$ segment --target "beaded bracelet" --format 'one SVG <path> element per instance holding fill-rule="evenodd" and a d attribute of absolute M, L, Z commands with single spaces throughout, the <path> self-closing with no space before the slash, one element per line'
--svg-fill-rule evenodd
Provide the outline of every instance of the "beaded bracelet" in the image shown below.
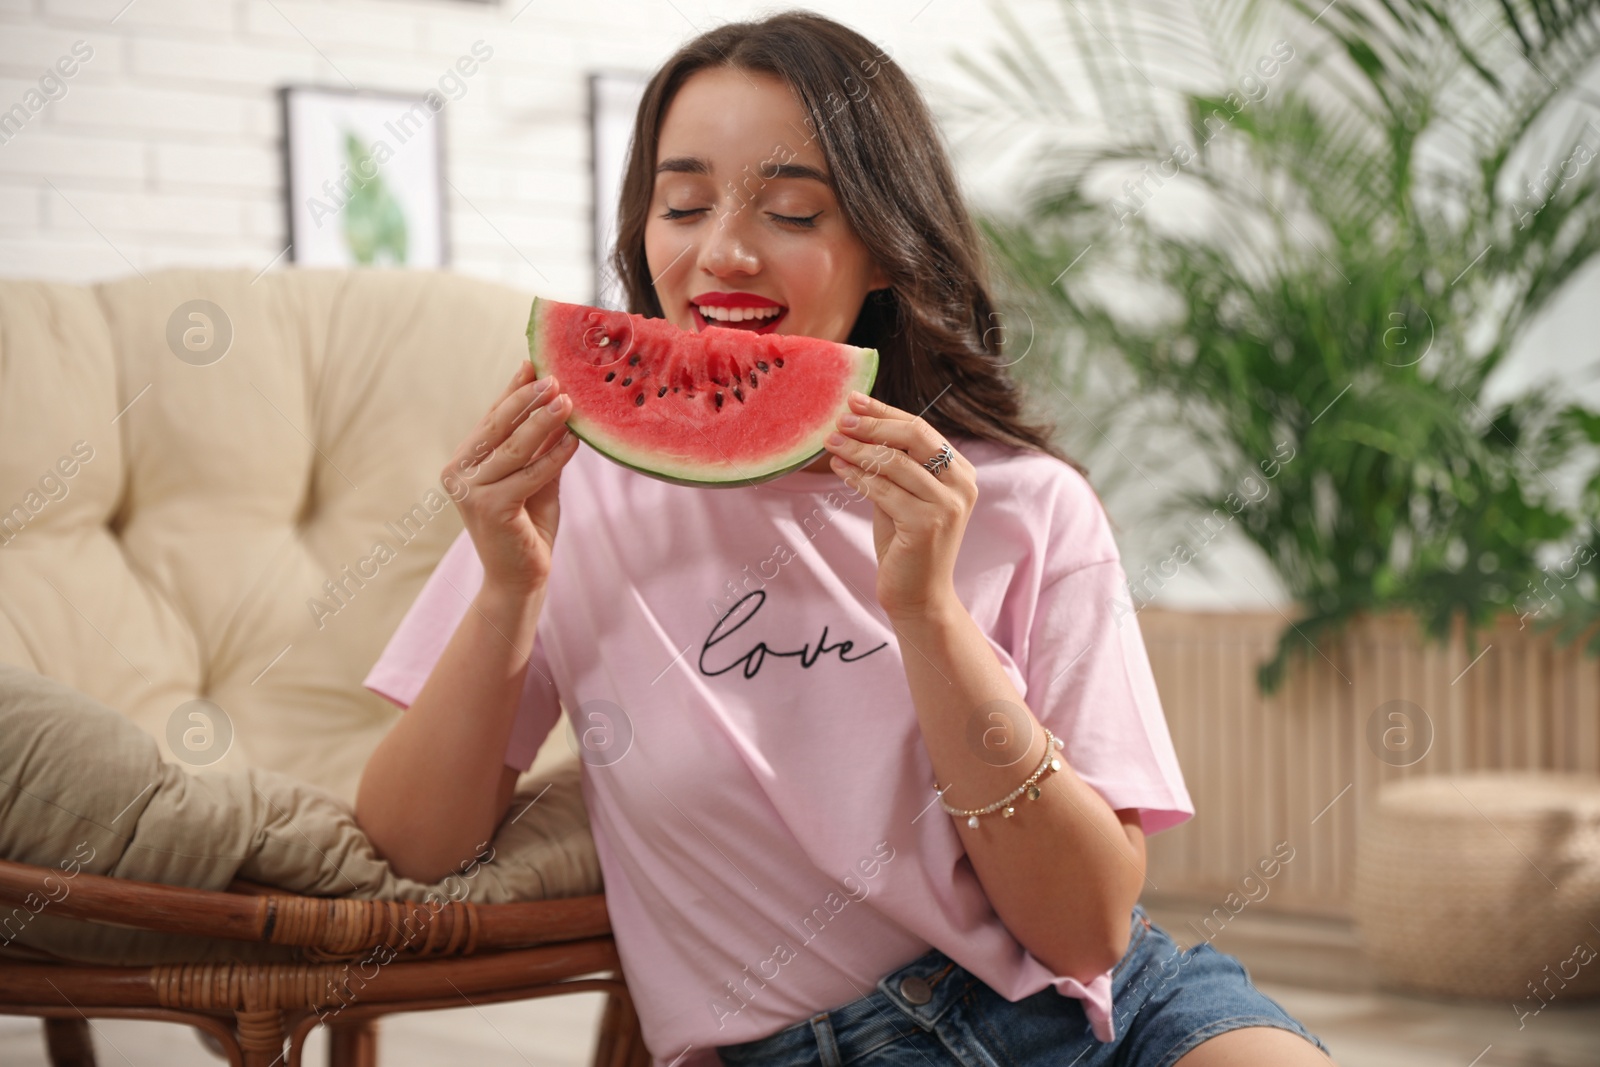
<path fill-rule="evenodd" d="M 1006 819 L 1015 814 L 1015 808 L 1010 802 L 1025 792 L 1029 800 L 1035 800 L 1042 794 L 1037 783 L 1046 774 L 1061 770 L 1061 761 L 1057 754 L 1063 747 L 1063 743 L 1041 724 L 1047 740 L 1045 754 L 1039 766 L 1023 783 L 1001 800 L 978 809 L 964 810 L 954 808 L 944 801 L 943 794 L 949 787 L 940 788 L 935 780 L 934 789 L 944 810 L 950 815 L 967 817 L 967 825 L 973 829 L 979 825 L 979 816 L 1000 810 Z"/>

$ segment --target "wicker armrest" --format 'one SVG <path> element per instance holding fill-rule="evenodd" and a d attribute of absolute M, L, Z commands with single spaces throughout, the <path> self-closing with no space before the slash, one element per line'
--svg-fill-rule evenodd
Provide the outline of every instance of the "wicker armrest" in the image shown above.
<path fill-rule="evenodd" d="M 354 957 L 380 946 L 416 956 L 465 955 L 605 936 L 611 931 L 603 894 L 548 900 L 489 905 L 464 902 L 381 901 L 308 897 L 237 883 L 227 891 L 202 890 L 82 873 L 67 879 L 56 869 L 0 860 L 0 904 L 49 911 L 59 917 L 173 933 L 299 947 L 320 958 Z"/>

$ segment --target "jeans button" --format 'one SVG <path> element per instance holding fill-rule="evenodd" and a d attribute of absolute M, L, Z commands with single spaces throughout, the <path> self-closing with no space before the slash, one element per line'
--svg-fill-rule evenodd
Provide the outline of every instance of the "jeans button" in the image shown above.
<path fill-rule="evenodd" d="M 932 990 L 927 981 L 917 976 L 908 976 L 899 982 L 899 990 L 902 996 L 911 1004 L 920 1006 L 928 1003 L 932 998 Z"/>

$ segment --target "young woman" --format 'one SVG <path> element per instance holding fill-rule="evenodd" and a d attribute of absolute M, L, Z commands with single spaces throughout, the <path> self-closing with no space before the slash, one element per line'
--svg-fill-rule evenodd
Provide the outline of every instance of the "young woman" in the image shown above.
<path fill-rule="evenodd" d="M 503 818 L 517 773 L 529 765 L 566 704 L 582 740 L 583 784 L 622 963 L 655 1064 L 1306 1064 L 1328 1064 L 1320 1042 L 1251 985 L 1241 965 L 1205 944 L 1183 953 L 1136 903 L 1144 880 L 1144 837 L 1192 815 L 1136 622 L 1118 614 L 1126 582 L 1106 516 L 1088 482 L 1019 411 L 973 228 L 925 101 L 894 62 L 864 37 L 815 14 L 788 13 L 720 27 L 686 44 L 651 80 L 637 115 L 613 260 L 633 310 L 697 331 L 708 323 L 873 345 L 883 358 L 872 398 L 856 397 L 826 453 L 804 468 L 763 484 L 706 491 L 650 479 L 601 458 L 562 430 L 571 406 L 557 381 L 530 381 L 523 366 L 450 461 L 452 471 L 476 467 L 459 507 L 465 526 L 366 682 L 407 710 L 366 766 L 356 814 L 398 871 L 435 878 L 470 856 Z"/>

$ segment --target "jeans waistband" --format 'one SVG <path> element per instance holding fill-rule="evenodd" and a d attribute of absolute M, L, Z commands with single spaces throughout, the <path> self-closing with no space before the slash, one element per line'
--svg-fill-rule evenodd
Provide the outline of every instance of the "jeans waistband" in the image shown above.
<path fill-rule="evenodd" d="M 839 1064 L 842 1057 L 856 1055 L 905 1034 L 908 1018 L 925 1030 L 932 1030 L 935 1023 L 976 980 L 938 949 L 931 949 L 922 956 L 880 978 L 873 992 L 830 1011 L 823 1011 L 764 1038 L 717 1049 L 718 1054 L 727 1064 L 760 1064 L 764 1067 L 793 1067 L 820 1062 L 825 1065 Z"/>
<path fill-rule="evenodd" d="M 761 1039 L 718 1048 L 718 1055 L 728 1064 L 761 1064 L 765 1067 L 792 1067 L 819 1061 L 826 1066 L 840 1063 L 842 1058 L 853 1058 L 904 1033 L 908 1019 L 925 1031 L 933 1031 L 938 1022 L 978 979 L 937 948 L 879 978 L 873 992 L 834 1009 L 820 1012 Z M 1136 933 L 1149 924 L 1142 907 L 1136 906 L 1130 922 Z"/>

